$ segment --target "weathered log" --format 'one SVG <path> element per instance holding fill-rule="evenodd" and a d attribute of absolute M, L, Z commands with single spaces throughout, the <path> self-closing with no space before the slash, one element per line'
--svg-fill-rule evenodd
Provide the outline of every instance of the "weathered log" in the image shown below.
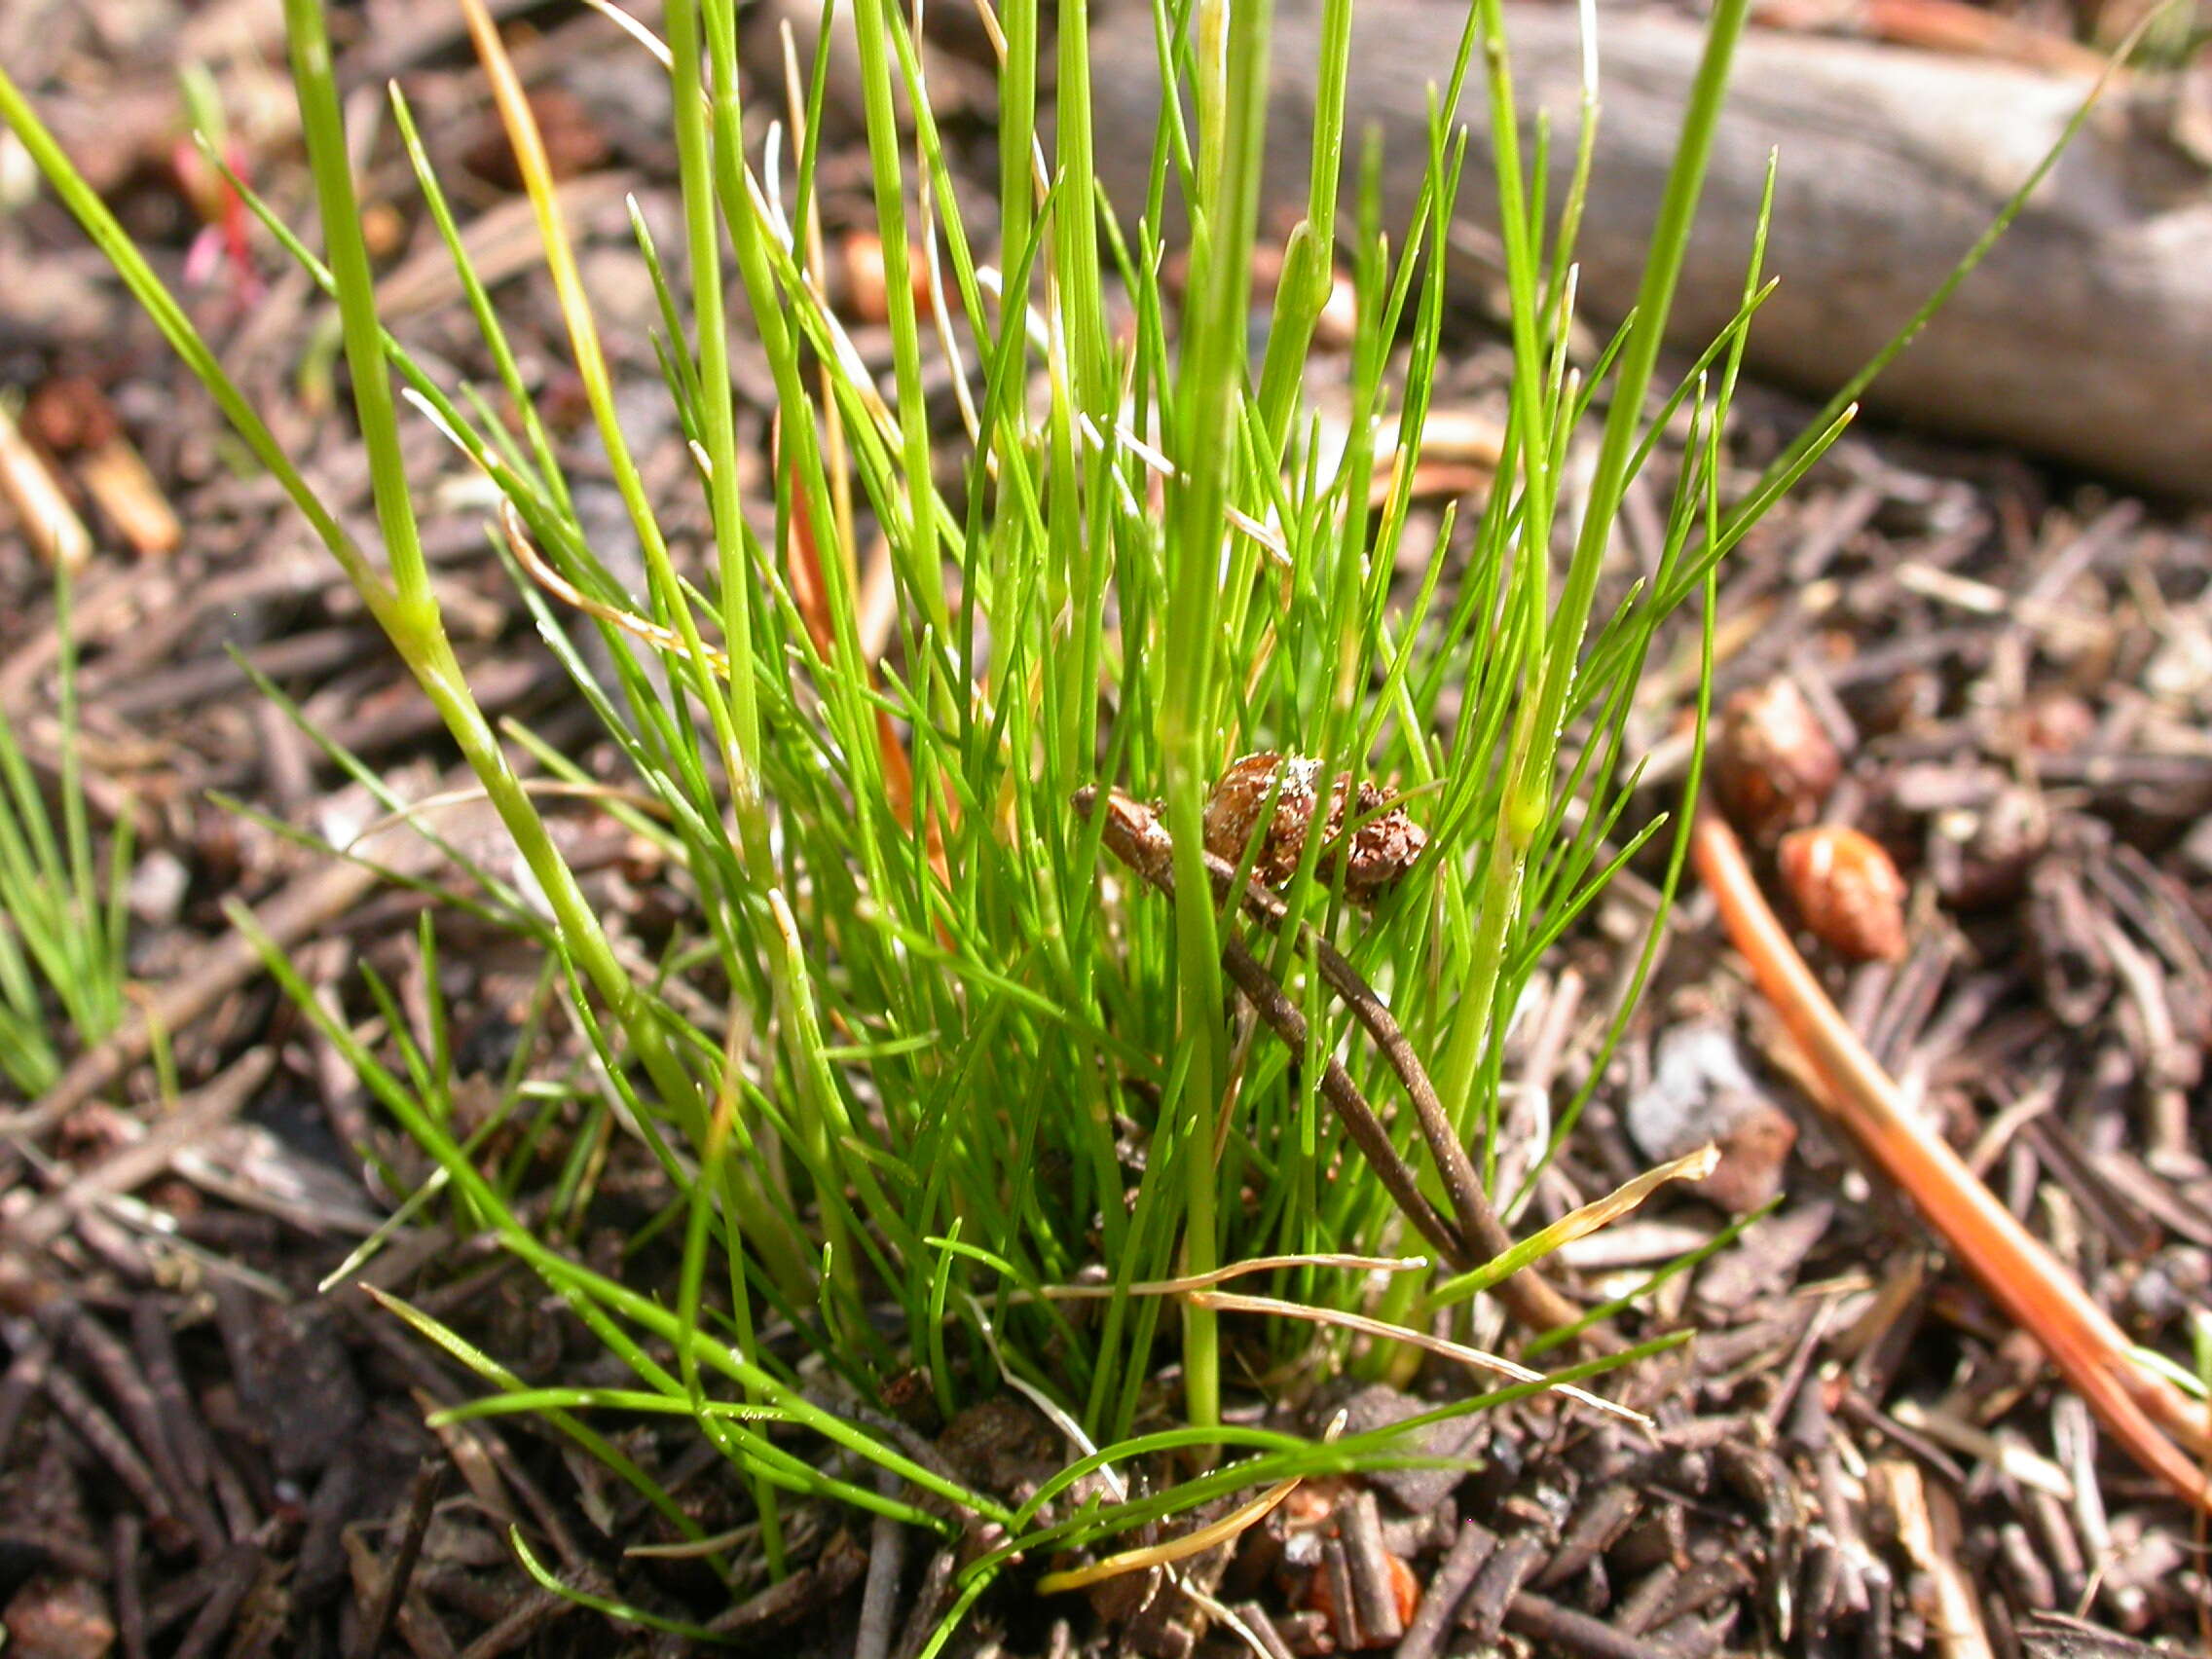
<path fill-rule="evenodd" d="M 1767 270 L 1782 279 L 1751 333 L 1749 359 L 1762 377 L 1822 396 L 1835 390 L 1906 321 L 2053 144 L 2090 88 L 2083 76 L 1829 38 L 1753 30 L 1743 42 L 1669 336 L 1686 348 L 1707 344 L 1736 311 L 1770 149 L 1781 155 Z M 2155 492 L 2212 497 L 2212 185 L 2122 88 L 2113 92 L 2009 233 L 1928 330 L 1865 396 L 1868 408 L 1945 435 L 1996 441 Z M 1593 183 L 1578 248 L 1584 312 L 1609 322 L 1629 310 L 1703 37 L 1698 26 L 1670 15 L 1607 12 L 1599 30 L 1602 113 Z M 1424 167 L 1427 85 L 1449 71 L 1464 12 L 1430 0 L 1359 0 L 1347 101 L 1347 136 L 1382 132 L 1386 212 L 1403 225 Z M 1580 45 L 1573 9 L 1520 4 L 1506 8 L 1516 99 L 1526 119 L 1547 110 L 1555 132 L 1551 201 L 1564 192 L 1579 104 Z M 1291 4 L 1277 19 L 1270 122 L 1269 225 L 1278 231 L 1304 207 L 1313 95 L 1316 23 Z M 1150 132 L 1159 83 L 1148 7 L 1137 6 L 1097 29 L 1092 50 L 1098 131 Z M 1456 214 L 1477 232 L 1497 222 L 1479 62 L 1459 113 L 1473 134 Z M 1099 166 L 1119 210 L 1133 215 L 1143 201 L 1144 143 L 1102 146 Z M 1463 255 L 1449 262 L 1459 283 L 1489 279 Z"/>

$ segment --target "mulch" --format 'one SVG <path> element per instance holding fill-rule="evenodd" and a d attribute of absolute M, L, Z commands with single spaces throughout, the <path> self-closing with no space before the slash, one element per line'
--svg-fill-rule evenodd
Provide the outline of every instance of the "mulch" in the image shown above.
<path fill-rule="evenodd" d="M 463 773 L 358 602 L 45 200 L 0 221 L 0 372 L 92 524 L 98 550 L 77 583 L 84 758 L 100 834 L 134 828 L 131 968 L 149 1010 L 73 1067 L 67 1098 L 0 1105 L 0 1625 L 23 1655 L 540 1655 L 707 1651 L 697 1640 L 620 1627 L 543 1587 L 518 1565 L 510 1533 L 567 1585 L 710 1629 L 740 1652 L 915 1654 L 981 1536 L 944 1546 L 816 1501 L 790 1504 L 773 1579 L 748 1492 L 684 1420 L 615 1421 L 608 1430 L 718 1543 L 735 1594 L 626 1488 L 535 1419 L 425 1425 L 479 1385 L 374 1302 L 402 1295 L 535 1383 L 621 1382 L 601 1346 L 524 1270 L 429 1208 L 339 1289 L 318 1289 L 426 1171 L 333 1050 L 230 941 L 221 903 L 240 897 L 279 926 L 319 996 L 370 1022 L 367 964 L 417 1022 L 428 1004 L 419 893 L 377 884 L 276 832 L 276 823 L 340 842 L 368 830 L 426 877 L 452 875 L 377 829 L 386 810 L 253 685 L 250 667 L 411 799 L 459 787 Z M 1529 1399 L 1429 1430 L 1428 1449 L 1470 1465 L 1315 1485 L 1182 1575 L 1044 1597 L 1028 1563 L 976 1604 L 955 1652 L 1396 1653 L 2106 1655 L 2202 1648 L 2211 1599 L 2197 1523 L 2128 1463 L 1907 1210 L 1805 1111 L 1794 1056 L 1693 890 L 1676 911 L 1646 1002 L 1520 1223 L 1525 1230 L 1607 1191 L 1719 1121 L 1788 1122 L 1720 1193 L 1670 1192 L 1560 1258 L 1578 1295 L 1608 1300 L 1690 1250 L 1715 1246 L 1618 1319 L 1623 1334 L 1698 1333 L 1616 1386 L 1656 1424 L 1646 1435 L 1554 1399 Z M 1788 680 L 1844 759 L 1821 817 L 1872 834 L 1912 882 L 1901 961 L 1814 959 L 1870 1050 L 2134 1339 L 2187 1364 L 2212 1289 L 2212 1170 L 2201 1155 L 2202 1068 L 2212 1006 L 2212 517 L 1917 437 L 1857 433 L 1734 556 L 1717 603 L 1718 697 Z M 85 8 L 23 0 L 0 18 L 0 54 L 171 276 L 202 231 L 174 155 L 176 61 L 213 64 L 252 176 L 296 220 L 309 192 L 287 127 L 273 9 L 238 0 Z M 518 58 L 560 132 L 587 274 L 621 378 L 651 387 L 653 305 L 622 203 L 674 226 L 664 81 L 587 15 L 516 1 Z M 563 383 L 564 340 L 449 7 L 392 0 L 358 13 L 344 71 L 364 124 L 396 74 L 499 285 L 503 322 L 549 386 L 587 520 L 621 521 Z M 231 264 L 218 239 L 192 309 L 341 515 L 371 523 L 365 461 L 335 397 L 323 309 L 270 247 Z M 424 492 L 426 535 L 464 663 L 489 714 L 520 716 L 596 773 L 617 771 L 486 548 L 480 502 Z M 1660 872 L 1644 859 L 1583 919 L 1539 978 L 1508 1050 L 1516 1129 L 1532 1139 L 1590 1077 Z M 437 934 L 460 1112 L 484 1112 L 513 1064 L 579 1088 L 582 1047 L 511 935 L 442 911 Z M 368 153 L 366 193 L 395 326 L 435 364 L 482 369 L 387 125 Z M 58 760 L 52 580 L 14 519 L 0 514 L 0 708 L 42 769 Z M 1051 1425 L 1012 1395 L 903 1432 L 917 1456 L 1016 1495 L 1066 1458 Z M 586 1212 L 548 1219 L 565 1249 L 641 1283 L 669 1268 L 666 1245 L 626 1245 L 667 1199 L 657 1167 L 617 1141 Z M 617 825 L 579 802 L 555 822 L 601 912 L 648 937 L 682 910 L 675 885 Z M 1243 1417 L 1318 1432 L 1340 1407 L 1358 1427 L 1397 1419 L 1464 1384 L 1425 1373 L 1407 1388 L 1234 1402 Z M 1685 632 L 1665 641 L 1635 727 L 1660 806 L 1696 661 Z M 1438 403 L 1476 422 L 1500 407 L 1502 350 L 1471 325 L 1458 332 Z M 685 524 L 683 437 L 650 395 L 630 400 L 647 477 Z M 987 191 L 987 112 L 957 55 L 946 67 L 947 128 L 972 184 Z M 544 1194 L 574 1147 L 573 1116 L 552 1111 L 534 1145 L 510 1124 L 489 1143 Z M 866 166 L 847 137 L 825 157 L 825 215 L 832 231 L 866 220 Z M 1804 411 L 1751 389 L 1733 438 L 1747 479 Z M 1656 560 L 1662 476 L 1631 498 L 1620 580 Z M 740 349 L 741 447 L 764 456 L 772 387 Z M 496 874 L 507 868 L 495 824 L 464 804 L 439 828 Z M 182 529 L 173 548 L 133 551 L 129 493 L 151 491 Z M 144 460 L 144 482 L 120 490 L 91 461 L 120 441 Z M 1730 1215 L 1779 1188 L 1779 1204 L 1729 1240 Z M 425 429 L 418 477 L 456 474 Z M 863 352 L 888 363 L 888 335 L 858 324 Z"/>

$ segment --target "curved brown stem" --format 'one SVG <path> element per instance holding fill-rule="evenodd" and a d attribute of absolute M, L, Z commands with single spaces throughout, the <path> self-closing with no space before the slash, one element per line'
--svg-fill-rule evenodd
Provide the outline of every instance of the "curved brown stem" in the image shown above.
<path fill-rule="evenodd" d="M 1389 1011 L 1346 958 L 1325 940 L 1301 924 L 1297 942 L 1311 949 L 1323 976 L 1376 1043 L 1406 1088 L 1455 1211 L 1456 1228 L 1435 1210 L 1364 1096 L 1333 1056 L 1325 1059 L 1321 1092 L 1411 1223 L 1457 1269 L 1471 1268 L 1510 1250 L 1513 1243 L 1413 1048 Z M 1123 863 L 1161 892 L 1173 894 L 1172 843 L 1155 812 L 1125 796 L 1086 788 L 1073 798 L 1078 811 L 1089 818 L 1103 799 L 1102 841 Z M 1309 1046 L 1306 1021 L 1288 996 L 1245 946 L 1232 939 L 1224 942 L 1224 967 L 1263 1019 L 1303 1058 Z M 1584 1311 L 1532 1269 L 1523 1269 L 1496 1284 L 1494 1291 L 1518 1320 L 1542 1332 L 1577 1323 Z M 1278 930 L 1289 917 L 1282 901 L 1256 882 L 1236 883 L 1235 867 L 1208 851 L 1205 862 L 1219 895 L 1235 892 L 1253 917 Z M 1586 1340 L 1603 1346 L 1604 1335 L 1585 1331 Z"/>

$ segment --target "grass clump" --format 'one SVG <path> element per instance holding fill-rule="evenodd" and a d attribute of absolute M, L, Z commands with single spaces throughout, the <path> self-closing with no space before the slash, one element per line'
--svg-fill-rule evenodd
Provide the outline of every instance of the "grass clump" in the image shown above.
<path fill-rule="evenodd" d="M 938 1531 L 987 1520 L 1008 1535 L 962 1579 L 964 1605 L 1011 1557 L 1123 1532 L 1234 1492 L 1388 1456 L 1389 1435 L 1318 1444 L 1223 1423 L 1225 1389 L 1345 1364 L 1345 1324 L 1255 1315 L 1225 1336 L 1213 1273 L 1255 1262 L 1274 1304 L 1419 1327 L 1464 1298 L 1417 1272 L 1370 1272 L 1411 1238 L 1403 1209 L 1322 1105 L 1322 1070 L 1227 1017 L 1222 944 L 1248 925 L 1217 904 L 1203 858 L 1205 794 L 1233 756 L 1265 750 L 1315 757 L 1323 780 L 1389 779 L 1428 830 L 1425 854 L 1369 915 L 1345 903 L 1342 871 L 1310 836 L 1283 892 L 1290 917 L 1331 937 L 1389 1007 L 1479 1168 L 1495 1170 L 1505 1031 L 1545 952 L 1633 851 L 1681 824 L 1631 822 L 1625 721 L 1655 631 L 1708 590 L 1715 562 L 1841 427 L 1840 408 L 1725 511 L 1718 442 L 1759 277 L 1753 249 L 1739 320 L 1679 383 L 1655 387 L 1660 341 L 1745 1 L 1717 5 L 1637 313 L 1588 368 L 1572 359 L 1573 240 L 1596 107 L 1577 135 L 1576 193 L 1552 203 L 1516 123 L 1496 0 L 1478 0 L 1436 108 L 1449 111 L 1470 73 L 1488 83 L 1516 368 L 1502 460 L 1477 523 L 1418 533 L 1410 488 L 1442 346 L 1444 247 L 1465 139 L 1438 115 L 1418 210 L 1384 226 L 1372 189 L 1346 192 L 1341 97 L 1351 0 L 1330 0 L 1307 217 L 1288 240 L 1260 361 L 1249 345 L 1269 26 L 1265 4 L 1159 16 L 1164 85 L 1151 213 L 1123 223 L 1096 207 L 1084 7 L 1057 11 L 1057 116 L 1045 148 L 1037 97 L 1049 43 L 1036 0 L 1002 0 L 998 260 L 986 264 L 960 214 L 908 19 L 871 0 L 854 6 L 893 353 L 888 386 L 871 377 L 824 296 L 815 190 L 825 75 L 781 125 L 774 168 L 747 148 L 732 0 L 670 0 L 665 17 L 683 245 L 662 249 L 638 226 L 667 324 L 659 358 L 711 535 L 694 556 L 677 546 L 626 443 L 610 373 L 522 92 L 481 8 L 469 19 L 531 193 L 598 439 L 645 563 L 642 585 L 624 584 L 584 531 L 557 450 L 394 89 L 394 114 L 520 433 L 473 387 L 439 385 L 379 323 L 320 0 L 286 0 L 293 66 L 324 235 L 321 258 L 269 222 L 335 299 L 375 488 L 382 556 L 353 542 L 4 77 L 0 110 L 339 562 L 436 708 L 535 884 L 534 928 L 612 1096 L 559 1104 L 641 1140 L 666 1176 L 677 1281 L 633 1285 L 571 1260 L 459 1136 L 428 1041 L 390 1062 L 271 963 L 418 1143 L 461 1214 L 531 1265 L 636 1377 L 626 1389 L 537 1391 L 419 1312 L 393 1308 L 488 1381 L 483 1411 L 538 1411 L 637 1489 L 733 1583 L 741 1571 L 592 1420 L 605 1412 L 687 1414 L 754 1492 L 767 1567 L 781 1571 L 780 1495 L 818 1494 Z M 471 696 L 429 580 L 399 433 L 428 419 L 498 492 L 495 551 L 652 809 L 635 820 L 682 872 L 692 909 L 661 961 L 620 953 L 548 830 L 535 784 L 586 780 L 524 729 L 495 729 Z M 922 1466 L 870 1415 L 896 1381 L 920 1377 L 939 1415 L 1015 1388 L 1060 1425 L 1069 1468 L 1019 1505 Z M 1118 873 L 1074 796 L 1092 786 L 1161 799 L 1174 849 L 1172 903 Z M 1669 424 L 1682 436 L 1658 566 L 1601 604 L 1615 515 Z M 1370 1099 L 1392 1086 L 1286 927 L 1250 944 Z M 1303 370 L 1342 245 L 1358 290 L 1346 438 L 1330 441 Z M 728 357 L 732 327 L 755 335 L 774 379 L 767 485 L 748 492 Z M 1052 1501 L 1088 1472 L 1198 1468 L 1070 1510 Z M 1185 304 L 1162 285 L 1161 208 L 1174 196 L 1191 224 Z M 832 1411 L 769 1326 L 794 1329 L 854 1409 Z M 858 1481 L 792 1449 L 796 1429 L 891 1476 Z M 880 558 L 897 599 L 887 634 L 863 606 L 863 571 Z M 1601 421 L 1591 484 L 1568 505 L 1567 453 Z M 950 363 L 958 422 L 933 419 L 923 368 Z M 927 259 L 935 306 L 917 304 L 908 258 Z M 1410 1119 L 1389 1131 L 1432 1182 Z M 1171 1425 L 1155 1382 L 1181 1366 Z"/>
<path fill-rule="evenodd" d="M 68 1051 L 93 1045 L 116 1028 L 125 1014 L 129 873 L 131 866 L 132 828 L 129 811 L 117 817 L 102 871 L 94 848 L 77 740 L 76 653 L 66 574 L 56 584 L 59 705 L 55 799 L 51 802 L 9 719 L 0 713 L 0 1074 L 24 1097 L 35 1096 L 56 1082 Z"/>

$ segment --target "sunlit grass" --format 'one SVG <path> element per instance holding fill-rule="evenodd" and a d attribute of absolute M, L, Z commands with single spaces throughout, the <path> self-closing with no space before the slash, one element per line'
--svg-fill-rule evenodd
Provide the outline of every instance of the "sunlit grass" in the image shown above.
<path fill-rule="evenodd" d="M 636 1375 L 635 1389 L 537 1391 L 424 1314 L 389 1305 L 486 1383 L 485 1411 L 538 1411 L 689 1536 L 666 1494 L 589 1425 L 595 1410 L 682 1412 L 748 1482 L 777 1568 L 779 1493 L 815 1493 L 940 1530 L 943 1514 L 826 1472 L 760 1425 L 797 1426 L 1009 1532 L 963 1579 L 962 1606 L 1015 1551 L 1103 1538 L 1236 1490 L 1398 1456 L 1388 1435 L 1312 1443 L 1223 1425 L 1223 1391 L 1276 1367 L 1338 1364 L 1361 1328 L 1414 1327 L 1474 1287 L 1331 1271 L 1322 1258 L 1402 1250 L 1406 1222 L 1280 1046 L 1225 1018 L 1223 934 L 1199 852 L 1205 792 L 1233 756 L 1272 749 L 1398 786 L 1430 832 L 1428 853 L 1372 916 L 1346 904 L 1311 843 L 1284 896 L 1382 990 L 1484 1169 L 1494 1167 L 1509 1024 L 1552 944 L 1634 849 L 1662 846 L 1672 897 L 1683 818 L 1637 819 L 1625 721 L 1657 631 L 1709 599 L 1715 562 L 1842 429 L 1840 402 L 1746 496 L 1723 498 L 1722 432 L 1763 276 L 1751 247 L 1741 315 L 1686 374 L 1662 384 L 1659 348 L 1746 0 L 1716 5 L 1635 316 L 1589 366 L 1572 357 L 1574 227 L 1593 145 L 1589 104 L 1569 198 L 1552 202 L 1509 114 L 1492 129 L 1515 371 L 1497 478 L 1464 518 L 1417 514 L 1410 493 L 1443 340 L 1442 274 L 1465 135 L 1432 121 L 1425 190 L 1408 223 L 1383 224 L 1370 183 L 1347 234 L 1338 212 L 1351 0 L 1328 0 L 1308 216 L 1287 242 L 1261 361 L 1249 350 L 1269 11 L 1198 0 L 1194 30 L 1162 15 L 1163 76 L 1196 95 L 1162 100 L 1155 202 L 1176 195 L 1192 227 L 1183 304 L 1162 287 L 1159 232 L 1095 209 L 1091 128 L 1085 9 L 1058 8 L 1053 148 L 1033 154 L 1046 31 L 1034 0 L 1002 6 L 998 227 L 962 223 L 905 17 L 868 0 L 857 6 L 875 224 L 886 251 L 890 377 L 871 379 L 822 291 L 815 189 L 824 76 L 781 118 L 775 174 L 747 150 L 731 0 L 669 0 L 666 17 L 683 245 L 642 243 L 672 333 L 655 343 L 712 537 L 695 557 L 673 545 L 615 415 L 615 387 L 520 90 L 480 9 L 471 25 L 532 196 L 597 437 L 645 558 L 644 588 L 627 588 L 592 550 L 556 448 L 395 89 L 396 125 L 481 336 L 498 391 L 440 385 L 380 326 L 319 0 L 286 0 L 293 65 L 326 244 L 321 259 L 268 221 L 338 305 L 384 556 L 354 546 L 4 75 L 0 112 L 362 594 L 500 817 L 533 882 L 554 977 L 613 1095 L 593 1128 L 626 1124 L 666 1176 L 677 1282 L 631 1286 L 577 1265 L 455 1130 L 431 1033 L 370 1048 L 272 951 L 271 966 L 437 1168 L 442 1199 L 527 1263 Z M 494 728 L 471 695 L 427 574 L 399 432 L 429 419 L 503 502 L 488 532 L 550 650 L 628 764 L 633 827 L 662 845 L 692 902 L 684 935 L 650 974 L 627 964 L 549 831 L 528 775 L 582 776 L 526 730 Z M 1196 1460 L 1197 1477 L 1067 1519 L 949 1486 L 861 1421 L 823 1410 L 758 1330 L 793 1324 L 859 1403 L 919 1367 L 940 1413 L 1014 1387 L 1065 1425 L 1070 1469 Z M 1180 876 L 1173 904 L 1114 873 L 1072 795 L 1098 784 L 1163 800 Z M 1346 442 L 1327 443 L 1303 370 L 1341 245 L 1357 293 Z M 1664 548 L 1648 581 L 1604 580 L 1619 504 L 1669 430 Z M 762 490 L 743 487 L 726 333 L 753 334 L 774 377 L 776 446 Z M 1332 1009 L 1287 929 L 1256 944 L 1330 1049 L 1381 1098 L 1389 1074 Z M 1218 1321 L 1221 1297 L 1142 1288 L 1265 1255 L 1271 1295 L 1337 1318 Z M 1496 112 L 1515 108 L 1496 0 L 1478 0 L 1437 108 L 1476 72 Z M 883 557 L 897 597 L 888 639 L 866 634 L 860 572 Z M 719 1017 L 665 993 L 676 963 L 712 964 Z M 960 421 L 932 420 L 922 382 L 953 350 Z M 1183 1424 L 1161 1431 L 1149 1384 L 1179 1361 Z M 1049 1291 L 1089 1274 L 1109 1292 L 1078 1314 Z M 1564 469 L 1586 450 L 1595 468 L 1570 522 Z M 589 1182 L 571 1165 L 555 1215 L 575 1217 Z M 909 256 L 929 261 L 933 310 L 904 277 Z M 519 439 L 488 413 L 501 395 L 521 412 Z"/>
<path fill-rule="evenodd" d="M 132 822 L 129 810 L 116 818 L 102 860 L 95 852 L 78 740 L 76 642 L 65 575 L 56 579 L 55 624 L 58 634 L 59 717 L 55 746 L 58 763 L 52 801 L 6 715 L 0 715 L 0 1072 L 22 1097 L 33 1097 L 55 1081 L 67 1056 L 101 1040 L 121 1022 L 127 1005 L 127 887 L 132 861 Z"/>

